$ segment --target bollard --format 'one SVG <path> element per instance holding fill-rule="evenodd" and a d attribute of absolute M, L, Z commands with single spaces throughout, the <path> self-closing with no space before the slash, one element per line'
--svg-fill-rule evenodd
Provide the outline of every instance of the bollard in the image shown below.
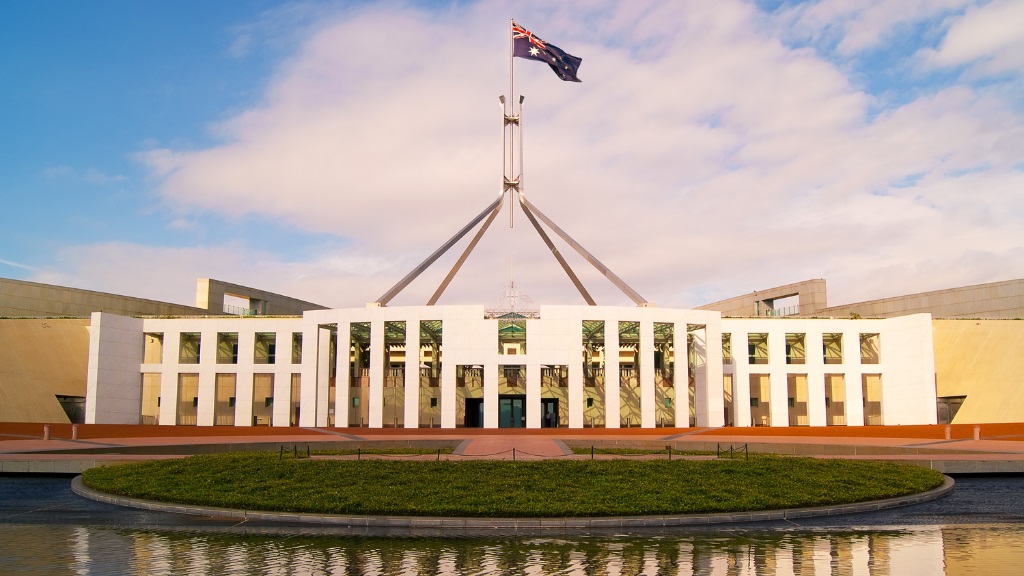
<path fill-rule="evenodd" d="M 594 446 L 592 446 L 591 451 L 591 460 L 594 460 Z"/>
<path fill-rule="evenodd" d="M 43 440 L 50 440 L 51 438 L 51 429 L 50 425 L 44 425 L 43 430 Z"/>
<path fill-rule="evenodd" d="M 78 424 L 72 425 L 72 439 L 77 441 L 78 437 L 78 425 L 76 425 Z"/>
<path fill-rule="evenodd" d="M 945 438 L 946 440 L 950 440 L 952 435 L 951 430 L 951 426 L 946 424 L 945 429 Z"/>
<path fill-rule="evenodd" d="M 512 458 L 515 463 L 516 460 L 516 451 L 515 447 L 513 447 L 512 452 Z"/>
<path fill-rule="evenodd" d="M 973 431 L 973 439 L 976 440 L 980 440 L 981 436 L 981 430 L 980 425 L 975 425 Z"/>
<path fill-rule="evenodd" d="M 438 449 L 437 456 L 437 460 L 439 463 L 441 454 L 441 449 Z"/>

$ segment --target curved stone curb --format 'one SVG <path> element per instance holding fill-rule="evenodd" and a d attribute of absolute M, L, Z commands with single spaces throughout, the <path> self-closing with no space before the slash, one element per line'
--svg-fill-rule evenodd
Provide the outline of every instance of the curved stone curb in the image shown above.
<path fill-rule="evenodd" d="M 80 475 L 72 480 L 72 491 L 80 496 L 100 502 L 133 508 L 181 514 L 251 521 L 294 523 L 312 526 L 352 529 L 357 532 L 411 536 L 485 536 L 509 534 L 522 535 L 534 534 L 607 532 L 622 533 L 649 531 L 653 529 L 695 527 L 723 524 L 774 521 L 870 512 L 918 504 L 941 498 L 953 490 L 955 483 L 951 477 L 945 475 L 943 485 L 924 493 L 873 501 L 840 505 L 760 511 L 682 515 L 607 517 L 531 518 L 418 517 L 408 516 L 376 516 L 252 511 L 226 508 L 176 504 L 110 495 L 84 486 Z"/>

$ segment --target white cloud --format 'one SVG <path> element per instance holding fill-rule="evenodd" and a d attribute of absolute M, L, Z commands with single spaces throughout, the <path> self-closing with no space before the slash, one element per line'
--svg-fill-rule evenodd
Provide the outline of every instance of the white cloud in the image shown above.
<path fill-rule="evenodd" d="M 943 66 L 974 65 L 975 72 L 987 75 L 1011 72 L 1018 73 L 1024 72 L 1024 0 L 998 0 L 988 4 L 970 9 L 961 17 L 954 21 L 938 49 L 924 51 L 925 55 L 932 63 Z"/>
<path fill-rule="evenodd" d="M 824 41 L 835 45 L 839 53 L 848 56 L 864 51 L 877 48 L 900 37 L 905 38 L 914 25 L 924 21 L 954 13 L 978 1 L 976 0 L 821 0 L 816 2 L 800 2 L 789 6 L 780 13 L 779 18 L 785 25 L 784 33 L 789 37 L 806 38 L 816 42 Z"/>
<path fill-rule="evenodd" d="M 642 294 L 661 305 L 690 306 L 799 279 L 827 277 L 834 303 L 1020 276 L 1024 241 L 1023 210 L 1000 212 L 993 205 L 1020 207 L 1024 142 L 1019 100 L 961 85 L 933 92 L 869 118 L 871 100 L 839 68 L 808 50 L 786 48 L 774 31 L 780 20 L 741 1 L 677 3 L 516 3 L 518 21 L 583 60 L 580 84 L 562 83 L 541 63 L 516 61 L 516 89 L 525 94 L 526 190 L 531 200 Z M 66 261 L 84 275 L 114 279 L 126 269 L 135 283 L 156 274 L 152 292 L 203 274 L 336 306 L 372 301 L 483 208 L 498 192 L 501 149 L 497 95 L 507 91 L 507 4 L 486 1 L 434 13 L 385 3 L 323 20 L 270 81 L 264 103 L 214 127 L 223 144 L 194 151 L 161 146 L 140 155 L 159 183 L 159 195 L 177 212 L 253 213 L 282 220 L 301 230 L 346 237 L 350 247 L 330 255 L 250 253 L 244 245 L 183 250 L 106 245 L 84 248 Z M 494 300 L 514 261 L 517 283 L 538 302 L 581 302 L 521 213 L 511 231 L 504 212 L 441 302 Z M 884 45 L 898 27 L 955 11 L 963 2 L 820 2 L 787 15 L 795 33 L 841 33 L 840 47 L 850 53 Z M 627 302 L 565 247 L 559 246 L 601 303 Z M 453 251 L 399 303 L 424 302 L 458 255 Z M 145 272 L 147 263 L 164 261 L 159 271 Z M 98 262 L 95 274 L 78 262 Z"/>

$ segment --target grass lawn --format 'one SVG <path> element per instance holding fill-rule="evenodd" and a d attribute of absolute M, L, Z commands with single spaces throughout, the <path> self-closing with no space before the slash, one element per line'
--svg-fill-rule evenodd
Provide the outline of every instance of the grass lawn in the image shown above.
<path fill-rule="evenodd" d="M 169 502 L 253 510 L 347 514 L 478 517 L 616 516 L 747 511 L 849 503 L 918 493 L 941 485 L 943 476 L 937 472 L 898 463 L 753 455 L 749 461 L 636 460 L 472 461 L 319 460 L 280 458 L 276 452 L 193 456 L 188 458 L 94 468 L 83 473 L 85 486 L 112 494 Z"/>

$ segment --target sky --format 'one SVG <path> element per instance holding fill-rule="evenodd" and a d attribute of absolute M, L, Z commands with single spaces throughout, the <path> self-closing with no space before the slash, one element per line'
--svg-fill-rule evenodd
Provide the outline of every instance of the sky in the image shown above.
<path fill-rule="evenodd" d="M 500 95 L 510 95 L 509 18 L 581 60 L 578 83 L 560 81 L 542 62 L 515 60 L 513 98 L 523 94 L 524 192 L 530 201 L 650 302 L 663 307 L 693 307 L 757 290 L 814 278 L 826 278 L 830 305 L 1024 277 L 1024 0 L 602 1 L 303 2 L 172 0 L 5 1 L 0 35 L 0 276 L 192 305 L 196 278 L 216 278 L 334 307 L 358 307 L 375 300 L 485 208 L 500 193 L 502 148 Z M 537 304 L 584 303 L 518 207 L 511 228 L 507 204 L 439 303 L 497 305 L 509 281 Z M 393 300 L 392 305 L 424 305 L 457 258 L 468 237 Z M 556 238 L 560 250 L 600 305 L 631 305 L 628 298 Z"/>

